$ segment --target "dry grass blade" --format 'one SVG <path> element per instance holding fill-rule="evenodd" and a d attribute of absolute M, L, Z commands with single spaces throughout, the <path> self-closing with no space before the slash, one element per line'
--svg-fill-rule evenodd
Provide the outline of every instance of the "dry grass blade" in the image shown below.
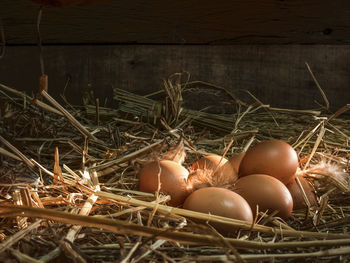
<path fill-rule="evenodd" d="M 36 259 L 28 255 L 23 253 L 18 250 L 13 249 L 9 249 L 12 255 L 20 261 L 18 262 L 33 263 L 44 263 L 43 261 L 39 260 Z"/>
<path fill-rule="evenodd" d="M 187 81 L 184 85 L 183 83 L 184 89 L 186 86 L 190 86 L 194 84 L 202 84 L 209 87 L 220 90 L 224 91 L 236 104 L 244 106 L 248 106 L 247 104 L 242 101 L 232 94 L 229 90 L 224 87 L 213 84 L 208 82 L 202 81 Z"/>
<path fill-rule="evenodd" d="M 144 258 L 148 256 L 151 252 L 155 250 L 164 244 L 167 241 L 161 240 L 157 240 L 156 242 L 151 245 L 149 250 L 148 250 L 143 254 L 137 258 L 132 260 L 134 261 L 132 262 L 136 263 L 140 261 Z"/>
<path fill-rule="evenodd" d="M 162 143 L 163 143 L 163 140 L 159 140 L 155 142 L 154 143 L 143 148 L 134 152 L 124 156 L 118 159 L 109 161 L 105 163 L 98 165 L 97 165 L 92 169 L 97 171 L 111 167 L 111 166 L 123 163 L 135 158 L 145 153 L 147 153 L 151 151 Z"/>
<path fill-rule="evenodd" d="M 98 198 L 95 194 L 91 194 L 88 198 L 79 212 L 79 215 L 89 215 L 93 206 L 97 200 Z M 81 228 L 81 226 L 77 225 L 75 226 L 73 226 L 69 231 L 66 236 L 66 239 L 71 242 L 72 242 L 75 240 L 76 236 L 79 232 Z M 98 180 L 96 172 L 93 172 L 92 175 L 95 179 L 91 181 L 93 181 Z M 98 183 L 94 185 L 98 188 L 96 189 L 99 190 L 100 188 L 98 184 Z"/>
<path fill-rule="evenodd" d="M 0 154 L 5 155 L 3 156 L 7 156 L 18 161 L 21 161 L 22 159 L 10 152 L 1 147 L 0 148 Z"/>
<path fill-rule="evenodd" d="M 290 109 L 279 108 L 271 107 L 269 106 L 268 108 L 270 111 L 283 112 L 295 113 L 302 114 L 307 114 L 315 116 L 319 116 L 321 113 L 321 111 L 313 110 L 306 110 Z"/>
<path fill-rule="evenodd" d="M 164 85 L 165 93 L 166 91 L 167 96 L 165 100 L 165 119 L 169 125 L 176 124 L 178 120 L 181 113 L 181 109 L 183 98 L 182 100 L 181 87 L 180 81 L 181 79 L 181 74 L 178 73 L 173 75 L 169 77 L 167 81 L 165 80 L 163 81 Z"/>
<path fill-rule="evenodd" d="M 324 99 L 325 104 L 325 108 L 328 110 L 330 105 L 328 100 L 325 94 L 316 78 L 313 73 L 308 63 L 306 61 L 305 63 L 306 67 L 315 83 L 321 94 L 323 99 Z"/>
<path fill-rule="evenodd" d="M 327 122 L 328 122 L 336 118 L 350 109 L 350 104 L 348 104 L 344 106 L 338 110 L 332 115 L 328 118 Z"/>
<path fill-rule="evenodd" d="M 293 148 L 300 148 L 298 147 L 302 145 L 302 144 L 306 145 L 307 143 L 311 138 L 317 131 L 322 124 L 322 121 L 318 123 L 315 128 L 308 132 L 306 136 L 303 137 L 305 138 L 302 138 L 294 143 L 293 146 Z"/>
<path fill-rule="evenodd" d="M 311 161 L 311 160 L 316 152 L 317 148 L 318 148 L 320 143 L 321 143 L 323 136 L 324 138 L 325 130 L 324 123 L 321 123 L 321 124 L 318 136 L 308 159 L 304 167 L 303 168 L 304 170 L 307 169 Z"/>
<path fill-rule="evenodd" d="M 97 141 L 101 143 L 104 143 L 99 140 L 91 133 L 79 122 L 65 109 L 54 99 L 44 90 L 42 90 L 41 93 L 42 96 L 46 99 L 53 105 L 69 120 L 71 124 L 79 130 L 82 134 L 95 141 Z"/>
<path fill-rule="evenodd" d="M 130 259 L 134 253 L 141 244 L 141 242 L 136 242 L 135 244 L 129 252 L 127 256 L 120 262 L 122 263 L 128 263 Z"/>
<path fill-rule="evenodd" d="M 33 101 L 33 98 L 18 90 L 14 89 L 2 84 L 0 84 L 0 87 L 6 91 L 10 92 L 21 98 L 25 98 L 26 101 Z M 63 116 L 63 115 L 61 112 L 41 101 L 37 100 L 36 103 L 36 105 L 45 110 L 49 112 L 50 112 Z"/>
<path fill-rule="evenodd" d="M 24 229 L 23 229 L 16 233 L 5 241 L 5 242 L 0 243 L 0 253 L 4 253 L 3 252 L 28 234 L 33 230 L 39 227 L 41 223 L 42 220 L 38 220 L 30 225 Z"/>
<path fill-rule="evenodd" d="M 16 153 L 19 158 L 33 171 L 35 166 L 24 154 L 11 144 L 11 143 L 1 136 L 0 137 L 0 141 L 15 153 Z"/>

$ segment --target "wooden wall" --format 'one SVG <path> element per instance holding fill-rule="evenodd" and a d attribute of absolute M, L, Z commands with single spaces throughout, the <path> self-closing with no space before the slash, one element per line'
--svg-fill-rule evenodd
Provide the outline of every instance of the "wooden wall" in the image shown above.
<path fill-rule="evenodd" d="M 86 43 L 97 43 L 172 44 L 309 44 L 350 44 L 350 2 L 345 0 L 320 1 L 316 0 L 215 0 L 189 0 L 185 1 L 151 0 L 112 0 L 111 3 L 92 6 L 61 8 L 45 8 L 43 13 L 41 29 L 44 42 L 53 44 Z M 0 0 L 0 17 L 5 21 L 7 40 L 10 44 L 36 43 L 35 25 L 38 5 L 28 0 Z"/>
<path fill-rule="evenodd" d="M 176 72 L 188 71 L 191 75 L 191 80 L 200 80 L 222 86 L 234 92 L 238 97 L 243 96 L 243 89 L 249 90 L 263 102 L 272 106 L 301 109 L 318 108 L 316 101 L 323 102 L 321 97 L 305 66 L 305 61 L 309 63 L 326 94 L 334 111 L 350 102 L 350 66 L 350 45 L 350 1 L 291 1 L 285 0 L 251 1 L 196 1 L 192 0 L 186 1 L 120 1 L 110 4 L 86 7 L 56 8 L 44 8 L 41 26 L 41 33 L 44 45 L 45 69 L 49 76 L 50 92 L 57 98 L 62 91 L 68 75 L 72 78 L 66 92 L 67 98 L 73 103 L 81 103 L 81 92 L 90 85 L 101 101 L 110 100 L 113 86 L 142 94 L 146 94 L 161 89 L 163 79 Z M 7 46 L 5 56 L 0 62 L 0 82 L 28 92 L 36 92 L 40 73 L 38 49 L 36 45 L 36 22 L 38 6 L 28 0 L 1 0 L 0 5 L 0 15 L 4 24 Z M 191 98 L 191 102 L 202 107 L 216 102 L 211 95 L 204 99 Z"/>
<path fill-rule="evenodd" d="M 333 109 L 340 107 L 350 102 L 350 68 L 348 64 L 350 60 L 350 46 L 343 46 L 263 45 L 208 46 L 186 45 L 181 46 L 165 45 L 142 45 L 100 46 L 44 46 L 45 67 L 49 78 L 50 91 L 56 96 L 62 92 L 67 76 L 71 76 L 71 81 L 66 93 L 70 101 L 76 103 L 80 103 L 81 93 L 90 84 L 102 101 L 111 95 L 112 87 L 116 87 L 142 94 L 146 94 L 161 89 L 163 78 L 167 78 L 171 73 L 186 71 L 191 74 L 191 80 L 200 80 L 222 86 L 234 92 L 239 97 L 244 95 L 240 90 L 247 89 L 267 104 L 278 107 L 307 108 L 313 108 L 318 107 L 314 100 L 324 103 L 304 64 L 306 60 L 313 69 L 314 73 L 325 92 Z M 38 85 L 38 78 L 40 74 L 38 48 L 34 46 L 22 47 L 8 47 L 4 60 L 0 60 L 0 78 L 1 82 L 17 88 L 36 92 Z"/>

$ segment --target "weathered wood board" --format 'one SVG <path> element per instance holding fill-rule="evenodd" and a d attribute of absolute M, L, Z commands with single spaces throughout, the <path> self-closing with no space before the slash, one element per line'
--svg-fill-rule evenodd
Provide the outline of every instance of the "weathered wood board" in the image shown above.
<path fill-rule="evenodd" d="M 207 0 L 168 1 L 160 0 L 145 1 L 141 0 L 128 1 L 124 0 L 114 0 L 109 4 L 92 6 L 61 8 L 44 8 L 41 26 L 42 38 L 45 43 L 82 44 L 91 43 L 113 44 L 117 43 L 158 44 L 303 44 L 350 44 L 350 1 L 337 0 L 329 1 L 307 0 L 309 1 L 297 0 L 292 1 L 284 0 L 219 0 L 215 1 Z M 36 22 L 39 5 L 27 0 L 0 0 L 0 17 L 3 21 L 5 28 L 7 43 L 12 44 L 31 44 L 36 43 Z"/>
<path fill-rule="evenodd" d="M 343 45 L 235 45 L 231 46 L 171 45 L 114 45 L 76 46 L 44 46 L 45 69 L 49 77 L 49 92 L 57 98 L 63 91 L 67 77 L 71 75 L 71 81 L 65 93 L 69 101 L 76 104 L 81 103 L 81 92 L 90 86 L 103 104 L 105 100 L 111 102 L 112 88 L 116 87 L 140 94 L 147 94 L 161 89 L 163 84 L 162 79 L 176 72 L 188 71 L 191 75 L 191 80 L 199 80 L 209 82 L 227 88 L 239 97 L 244 96 L 244 89 L 249 90 L 264 103 L 277 107 L 300 109 L 318 108 L 316 101 L 323 104 L 322 98 L 305 66 L 305 60 L 309 63 L 315 75 L 326 94 L 334 111 L 350 102 L 350 46 Z M 5 57 L 0 61 L 0 82 L 30 93 L 37 91 L 40 72 L 38 47 L 34 46 L 9 46 L 6 51 Z M 195 106 L 204 107 L 217 102 L 215 96 L 210 95 L 202 97 L 193 95 L 190 102 Z"/>

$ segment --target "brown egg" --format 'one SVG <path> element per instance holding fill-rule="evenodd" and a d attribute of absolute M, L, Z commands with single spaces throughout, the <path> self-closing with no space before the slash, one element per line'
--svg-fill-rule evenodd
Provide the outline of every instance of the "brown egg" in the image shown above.
<path fill-rule="evenodd" d="M 296 172 L 298 165 L 298 158 L 297 154 L 293 148 L 287 143 L 283 141 L 277 140 L 267 140 L 259 143 L 249 149 L 246 153 L 241 162 L 239 169 L 239 177 L 246 176 L 252 174 L 267 174 L 274 177 L 278 179 L 286 185 L 292 179 Z"/>
<path fill-rule="evenodd" d="M 189 172 L 182 166 L 176 162 L 168 160 L 162 160 L 158 162 L 156 161 L 147 164 L 142 168 L 139 174 L 139 187 L 140 191 L 154 193 L 158 188 L 158 174 L 160 174 L 160 192 L 170 195 L 171 199 L 168 204 L 172 206 L 180 206 L 184 201 L 191 191 L 191 186 L 187 185 L 187 180 Z"/>
<path fill-rule="evenodd" d="M 250 207 L 246 200 L 242 197 L 236 193 L 227 189 L 223 188 L 213 187 L 206 187 L 195 191 L 188 196 L 183 204 L 183 208 L 190 210 L 204 213 L 208 213 L 225 217 L 246 221 L 251 223 L 253 219 L 252 212 Z M 224 224 L 216 223 L 211 224 L 220 231 L 229 232 L 235 231 L 237 229 L 232 229 L 232 227 Z"/>
<path fill-rule="evenodd" d="M 256 208 L 258 204 L 259 211 L 264 212 L 267 210 L 271 213 L 278 209 L 279 213 L 276 215 L 282 218 L 288 218 L 291 214 L 293 207 L 293 200 L 291 195 L 288 189 L 282 182 L 271 176 L 263 174 L 253 174 L 238 179 L 234 186 L 233 191 L 237 193 L 243 197 L 247 201 L 251 207 L 254 217 L 256 213 Z"/>
<path fill-rule="evenodd" d="M 226 185 L 227 184 L 232 185 L 238 178 L 238 171 L 240 163 L 243 158 L 245 154 L 246 153 L 239 153 L 241 154 L 236 154 L 228 158 L 228 160 L 225 164 L 218 168 L 219 169 L 215 172 L 215 176 L 221 179 L 222 185 Z"/>
<path fill-rule="evenodd" d="M 291 195 L 293 199 L 293 209 L 299 209 L 306 208 L 307 206 L 304 199 L 302 192 L 302 191 L 294 179 L 293 181 L 292 181 L 286 185 L 291 194 Z M 316 206 L 318 205 L 317 198 L 315 194 L 315 191 L 312 185 L 301 175 L 297 175 L 298 178 L 310 203 L 311 207 Z"/>
<path fill-rule="evenodd" d="M 242 160 L 245 155 L 245 152 L 243 152 L 241 153 L 232 155 L 232 156 L 228 158 L 228 161 L 235 170 L 237 173 L 238 175 L 239 167 L 240 165 Z"/>
<path fill-rule="evenodd" d="M 219 155 L 209 155 L 205 156 L 200 159 L 193 164 L 190 170 L 203 169 L 211 170 L 215 171 L 217 168 L 222 166 L 223 165 L 227 162 L 227 159 Z"/>

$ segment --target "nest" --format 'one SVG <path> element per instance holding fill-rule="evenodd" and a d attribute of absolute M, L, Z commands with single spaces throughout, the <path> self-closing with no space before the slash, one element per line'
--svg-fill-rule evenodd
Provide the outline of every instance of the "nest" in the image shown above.
<path fill-rule="evenodd" d="M 299 260 L 333 262 L 337 260 L 342 261 L 350 252 L 349 220 L 350 216 L 349 181 L 350 121 L 340 118 L 341 114 L 350 108 L 350 104 L 331 115 L 322 110 L 294 110 L 273 108 L 261 102 L 250 93 L 253 103 L 243 102 L 224 89 L 207 83 L 182 81 L 183 74 L 176 74 L 164 82 L 164 90 L 147 96 L 140 96 L 123 90 L 115 89 L 114 94 L 119 106 L 114 109 L 100 107 L 98 100 L 86 98 L 84 106 L 60 105 L 43 89 L 41 93 L 48 103 L 30 97 L 21 92 L 0 84 L 0 131 L 2 144 L 0 174 L 0 216 L 1 262 L 16 262 L 81 262 L 230 262 L 271 261 L 282 262 Z M 259 141 L 269 139 L 279 139 L 290 143 L 298 153 L 303 174 L 314 186 L 320 202 L 317 207 L 294 211 L 292 217 L 285 221 L 271 214 L 259 213 L 253 224 L 228 218 L 191 211 L 165 205 L 170 197 L 159 193 L 152 194 L 138 191 L 138 171 L 143 164 L 165 155 L 177 147 L 180 139 L 186 152 L 184 167 L 188 167 L 202 156 L 211 153 L 228 156 L 244 151 L 251 145 Z M 204 110 L 189 109 L 182 97 L 185 92 L 202 88 L 219 91 L 235 109 L 234 113 L 217 114 Z M 224 237 L 211 224 L 220 222 L 238 230 Z M 151 99 L 158 96 L 161 100 Z"/>

